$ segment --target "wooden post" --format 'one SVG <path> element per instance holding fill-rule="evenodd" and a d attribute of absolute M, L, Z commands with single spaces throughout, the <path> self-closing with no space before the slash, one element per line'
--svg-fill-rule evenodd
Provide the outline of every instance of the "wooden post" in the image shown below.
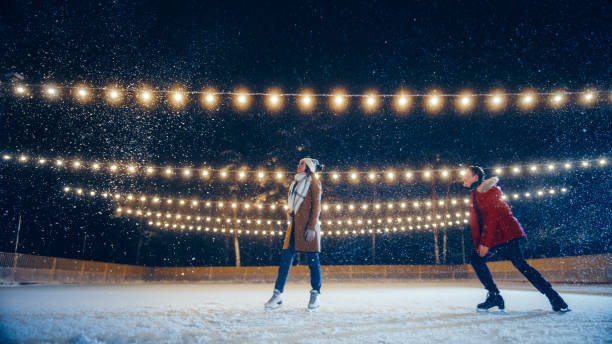
<path fill-rule="evenodd" d="M 435 176 L 432 176 L 432 217 L 434 221 L 434 225 L 435 223 L 437 214 L 436 193 L 436 181 Z M 435 260 L 436 264 L 440 264 L 439 249 L 439 245 L 438 232 L 437 225 L 433 227 L 434 237 L 434 248 Z"/>
<path fill-rule="evenodd" d="M 465 243 L 464 232 L 465 230 L 463 226 L 461 228 L 461 240 L 462 254 L 462 258 L 463 264 L 466 264 L 465 247 Z"/>
<path fill-rule="evenodd" d="M 50 277 L 50 281 L 53 281 L 54 279 L 55 272 L 56 268 L 56 264 L 57 258 L 53 258 L 52 269 L 51 267 Z"/>
<path fill-rule="evenodd" d="M 446 223 L 443 229 L 443 264 L 447 264 L 447 228 Z M 447 192 L 445 200 L 445 211 L 447 215 L 448 213 L 449 206 L 450 188 L 451 182 L 449 181 L 447 184 Z"/>
<path fill-rule="evenodd" d="M 85 262 L 83 259 L 81 262 L 80 279 L 81 283 L 83 281 L 83 277 L 85 268 Z"/>
<path fill-rule="evenodd" d="M 238 233 L 237 232 L 238 228 L 234 228 L 234 232 L 233 239 L 235 254 L 235 266 L 237 267 L 241 267 L 240 249 L 238 237 Z M 234 220 L 237 216 L 237 209 L 233 207 L 233 214 Z M 235 201 L 237 201 L 236 198 Z"/>
<path fill-rule="evenodd" d="M 108 273 L 108 263 L 105 263 L 104 268 L 104 274 L 103 281 L 106 282 Z"/>
<path fill-rule="evenodd" d="M 18 225 L 14 251 L 13 262 L 13 267 L 11 273 L 11 280 L 14 280 L 15 278 L 17 266 L 19 255 L 17 252 L 18 248 L 19 239 L 21 224 L 21 215 L 19 215 Z"/>
<path fill-rule="evenodd" d="M 376 265 L 376 230 L 377 229 L 373 228 L 372 233 L 372 265 Z M 377 181 L 374 181 L 373 198 L 374 205 L 377 201 Z"/>

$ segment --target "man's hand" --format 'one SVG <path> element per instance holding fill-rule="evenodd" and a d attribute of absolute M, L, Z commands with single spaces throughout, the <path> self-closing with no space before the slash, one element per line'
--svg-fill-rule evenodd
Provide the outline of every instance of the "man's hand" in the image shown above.
<path fill-rule="evenodd" d="M 314 240 L 316 236 L 316 234 L 315 230 L 311 229 L 307 229 L 305 232 L 304 236 L 306 241 L 309 242 Z"/>
<path fill-rule="evenodd" d="M 489 252 L 489 248 L 483 245 L 479 245 L 478 252 L 480 257 L 484 257 Z"/>

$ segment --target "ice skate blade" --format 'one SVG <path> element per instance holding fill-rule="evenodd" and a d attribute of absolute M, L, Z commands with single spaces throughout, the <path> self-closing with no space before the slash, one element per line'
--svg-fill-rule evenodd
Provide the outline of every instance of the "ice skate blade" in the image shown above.
<path fill-rule="evenodd" d="M 477 312 L 482 313 L 502 314 L 505 314 L 505 309 L 501 309 L 499 307 L 497 311 L 493 310 L 493 312 L 491 309 L 487 309 L 477 308 Z"/>
<path fill-rule="evenodd" d="M 313 308 L 307 307 L 307 311 L 311 313 L 313 312 L 317 312 L 319 309 L 318 305 L 317 307 Z"/>
<path fill-rule="evenodd" d="M 566 313 L 571 312 L 571 309 L 567 308 L 565 309 L 561 309 L 553 312 L 557 313 L 562 314 Z"/>
<path fill-rule="evenodd" d="M 280 309 L 282 306 L 282 301 L 278 303 L 270 306 L 264 306 L 265 310 L 273 311 L 274 310 Z"/>

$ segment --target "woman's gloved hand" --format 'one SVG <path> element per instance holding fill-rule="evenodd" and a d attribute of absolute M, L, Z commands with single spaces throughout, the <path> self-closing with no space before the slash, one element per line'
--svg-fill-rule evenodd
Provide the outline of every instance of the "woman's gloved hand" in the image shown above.
<path fill-rule="evenodd" d="M 305 232 L 304 236 L 306 241 L 309 242 L 314 240 L 316 236 L 316 234 L 315 230 L 311 229 L 307 229 Z"/>

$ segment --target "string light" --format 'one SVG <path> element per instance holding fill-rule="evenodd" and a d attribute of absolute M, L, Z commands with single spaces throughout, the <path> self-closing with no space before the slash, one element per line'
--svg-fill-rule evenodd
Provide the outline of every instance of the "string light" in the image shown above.
<path fill-rule="evenodd" d="M 427 111 L 434 114 L 440 112 L 442 109 L 444 105 L 444 99 L 440 92 L 438 90 L 434 90 L 429 93 L 424 99 L 425 102 L 424 105 Z"/>
<path fill-rule="evenodd" d="M 346 93 L 347 92 L 342 89 L 337 89 L 332 92 L 332 96 L 329 99 L 330 104 L 330 108 L 335 112 L 337 113 L 341 113 L 345 111 L 348 107 L 349 103 L 348 96 L 347 98 Z"/>
<path fill-rule="evenodd" d="M 534 109 L 537 104 L 537 99 L 536 92 L 532 90 L 526 90 L 521 93 L 521 94 L 519 98 L 519 106 L 522 110 L 527 111 Z"/>
<path fill-rule="evenodd" d="M 132 162 L 115 162 L 101 163 L 97 161 L 88 162 L 77 159 L 68 159 L 69 166 L 74 166 L 73 162 L 78 161 L 79 169 L 94 171 L 108 171 L 114 174 L 120 171 L 126 171 L 128 176 L 154 176 L 156 171 L 160 171 L 160 174 L 166 177 L 171 177 L 175 176 L 174 170 L 181 172 L 176 175 L 188 176 L 198 175 L 207 180 L 215 176 L 222 181 L 228 181 L 237 180 L 241 182 L 249 181 L 264 182 L 267 177 L 280 183 L 286 182 L 287 173 L 281 169 L 274 171 L 268 171 L 260 169 L 254 170 L 244 167 L 237 169 L 222 168 L 218 169 L 207 167 L 196 169 L 189 167 L 177 167 L 169 166 L 165 167 L 148 165 L 146 168 L 142 168 Z M 415 171 L 422 174 L 423 180 L 430 180 L 434 178 L 446 180 L 463 177 L 465 171 L 465 167 L 457 168 L 419 169 L 413 170 L 404 168 L 401 175 L 393 169 L 389 169 L 378 172 L 373 170 L 366 172 L 353 169 L 346 171 L 317 172 L 315 177 L 319 179 L 323 177 L 333 182 L 345 181 L 350 183 L 354 183 L 360 180 L 360 176 L 364 175 L 369 182 L 376 182 L 381 174 L 385 182 L 394 183 L 400 180 L 412 183 Z M 522 164 L 515 164 L 511 166 L 498 165 L 491 168 L 485 166 L 485 170 L 491 170 L 498 176 L 508 173 L 513 176 L 519 176 L 525 171 L 529 173 L 540 172 L 556 173 L 562 170 L 571 171 L 575 163 L 578 167 L 584 162 L 599 168 L 607 167 L 608 163 L 600 163 L 600 161 L 607 161 L 604 156 L 600 158 L 561 162 L 550 162 Z M 64 158 L 50 159 L 56 163 L 47 165 L 50 168 L 59 168 L 64 166 Z M 4 154 L 2 161 L 9 163 L 11 154 Z M 32 156 L 32 161 L 37 161 L 42 158 L 48 159 L 44 156 Z M 16 159 L 22 163 L 26 161 Z M 229 178 L 231 174 L 235 179 Z"/>
<path fill-rule="evenodd" d="M 412 99 L 409 92 L 406 90 L 402 89 L 398 91 L 394 101 L 394 107 L 397 112 L 401 114 L 406 113 L 410 110 L 412 103 Z"/>
<path fill-rule="evenodd" d="M 24 96 L 28 94 L 28 89 L 26 86 L 22 85 L 18 85 L 14 87 L 14 93 L 18 96 Z"/>
<path fill-rule="evenodd" d="M 121 91 L 119 87 L 115 85 L 110 85 L 105 88 L 105 92 L 107 100 L 110 104 L 115 105 L 120 103 L 122 99 L 122 95 Z"/>
<path fill-rule="evenodd" d="M 491 92 L 486 101 L 487 108 L 492 112 L 499 112 L 503 110 L 505 108 L 506 104 L 506 99 L 507 97 L 504 91 L 500 89 Z"/>
<path fill-rule="evenodd" d="M 74 92 L 74 96 L 76 100 L 82 103 L 85 103 L 89 101 L 91 97 L 91 93 L 89 89 L 86 85 L 79 85 L 73 90 Z"/>
<path fill-rule="evenodd" d="M 306 89 L 301 91 L 299 96 L 297 99 L 299 108 L 305 113 L 309 113 L 312 112 L 316 105 L 316 101 L 315 98 L 314 93 L 311 89 Z"/>
<path fill-rule="evenodd" d="M 554 108 L 559 108 L 566 104 L 567 100 L 567 97 L 565 92 L 561 91 L 555 91 L 550 95 L 549 99 L 550 105 Z"/>
<path fill-rule="evenodd" d="M 52 84 L 48 84 L 44 87 L 44 91 L 43 93 L 46 98 L 51 99 L 57 99 L 60 95 L 60 91 L 58 87 L 56 85 Z"/>
<path fill-rule="evenodd" d="M 597 91 L 593 89 L 585 89 L 587 90 L 583 91 L 579 98 L 580 104 L 586 107 L 593 105 L 596 102 L 597 98 Z"/>
<path fill-rule="evenodd" d="M 379 109 L 380 104 L 379 97 L 376 91 L 368 91 L 364 97 L 362 97 L 362 104 L 363 108 L 366 113 L 372 113 Z"/>
<path fill-rule="evenodd" d="M 140 210 L 154 211 L 158 214 L 162 214 L 158 207 L 164 206 L 174 209 L 212 209 L 213 205 L 219 211 L 225 208 L 227 202 L 207 200 L 178 198 L 171 198 L 131 193 L 114 193 L 91 189 L 88 194 L 92 197 L 96 195 L 103 198 L 109 198 L 122 207 L 128 208 L 136 202 L 140 202 Z M 361 203 L 359 215 L 370 209 L 377 212 L 382 210 L 393 213 L 410 211 L 408 204 L 412 204 L 414 209 L 422 209 L 421 204 L 429 209 L 434 204 L 428 199 L 406 201 L 408 200 L 384 202 L 386 204 L 376 203 Z M 230 203 L 230 208 L 241 212 L 250 213 L 253 204 L 259 211 L 267 210 L 273 213 L 277 211 L 283 212 L 289 208 L 285 201 L 273 202 L 253 202 L 246 201 L 240 202 L 234 201 Z M 351 202 L 347 203 L 339 202 L 334 203 L 322 202 L 322 209 L 324 214 L 331 211 L 345 214 L 354 213 L 357 207 Z M 470 202 L 468 197 L 461 198 L 453 197 L 446 200 L 438 200 L 438 205 L 443 206 L 447 204 L 455 209 L 465 208 Z M 546 192 L 551 195 L 565 194 L 569 191 L 566 187 L 558 188 L 537 189 L 541 197 Z M 74 192 L 78 195 L 84 195 L 83 188 L 65 186 L 61 189 L 66 193 Z M 526 194 L 525 198 L 529 199 L 530 192 L 513 193 L 520 196 L 514 196 L 515 200 L 522 199 L 521 194 Z M 192 216 L 211 217 L 206 214 L 188 214 Z M 508 198 L 505 194 L 502 198 L 507 200 Z M 152 204 L 152 208 L 146 204 Z M 169 214 L 168 210 L 164 214 Z"/>
<path fill-rule="evenodd" d="M 244 111 L 248 109 L 250 105 L 251 101 L 251 97 L 249 95 L 249 91 L 245 88 L 240 88 L 234 92 L 234 105 L 236 109 L 240 111 Z"/>
<path fill-rule="evenodd" d="M 464 91 L 459 94 L 459 98 L 458 96 L 455 101 L 455 105 L 457 109 L 460 113 L 466 113 L 470 111 L 474 108 L 475 104 L 475 102 L 473 94 L 471 91 Z"/>
<path fill-rule="evenodd" d="M 148 86 L 142 86 L 138 92 L 138 99 L 139 103 L 145 107 L 151 107 L 155 102 L 155 98 L 153 90 Z"/>
<path fill-rule="evenodd" d="M 153 104 L 157 93 L 167 94 L 169 102 L 174 109 L 180 109 L 188 104 L 188 93 L 198 94 L 202 106 L 208 110 L 215 110 L 220 103 L 220 96 L 233 96 L 235 108 L 240 111 L 246 111 L 250 106 L 252 96 L 260 96 L 265 98 L 266 105 L 270 112 L 276 112 L 281 110 L 287 97 L 294 97 L 299 108 L 305 113 L 312 112 L 317 102 L 316 98 L 323 97 L 329 98 L 329 105 L 331 110 L 338 114 L 344 112 L 348 108 L 351 97 L 360 97 L 362 101 L 362 108 L 367 113 L 376 112 L 381 106 L 381 100 L 386 98 L 390 99 L 396 112 L 400 114 L 408 112 L 412 106 L 412 97 L 423 98 L 424 110 L 431 113 L 436 113 L 443 109 L 445 98 L 449 97 L 454 98 L 455 108 L 459 113 L 466 113 L 473 109 L 479 99 L 483 99 L 489 111 L 498 112 L 505 108 L 508 96 L 518 95 L 518 106 L 526 111 L 532 109 L 537 105 L 538 97 L 546 97 L 548 105 L 554 109 L 558 108 L 566 104 L 569 95 L 575 95 L 579 103 L 585 106 L 591 106 L 596 103 L 601 93 L 612 101 L 612 92 L 601 91 L 591 88 L 575 92 L 560 90 L 549 92 L 538 92 L 531 90 L 525 91 L 519 94 L 508 93 L 500 89 L 487 93 L 474 93 L 470 91 L 463 91 L 457 94 L 444 94 L 436 90 L 426 94 L 411 93 L 402 88 L 395 94 L 379 94 L 375 91 L 369 91 L 364 94 L 348 94 L 341 87 L 328 94 L 318 94 L 309 89 L 298 93 L 283 93 L 277 87 L 265 92 L 252 93 L 245 88 L 240 88 L 232 92 L 219 91 L 212 87 L 208 87 L 200 91 L 188 91 L 179 86 L 168 90 L 154 90 L 149 87 L 139 89 L 122 91 L 118 86 L 107 86 L 102 89 L 108 102 L 112 105 L 117 104 L 123 101 L 127 92 L 133 92 L 136 100 L 144 106 L 149 107 Z M 84 103 L 92 99 L 92 88 L 84 84 L 79 84 L 75 86 L 19 84 L 13 87 L 13 93 L 20 98 L 30 94 L 30 88 L 40 87 L 42 96 L 49 99 L 57 98 L 60 94 L 62 89 L 69 89 L 77 101 Z"/>
<path fill-rule="evenodd" d="M 280 89 L 276 88 L 271 88 L 273 89 L 268 90 L 266 98 L 266 104 L 269 110 L 270 111 L 274 113 L 278 112 L 282 109 L 283 105 L 283 97 L 281 96 L 282 92 Z"/>
<path fill-rule="evenodd" d="M 210 111 L 215 110 L 217 107 L 219 103 L 219 98 L 218 93 L 216 89 L 212 87 L 207 87 L 202 91 L 201 100 L 202 106 L 206 109 Z"/>
<path fill-rule="evenodd" d="M 186 106 L 188 99 L 187 93 L 184 88 L 185 87 L 179 86 L 174 86 L 168 94 L 168 99 L 171 105 L 174 109 L 181 109 Z"/>

